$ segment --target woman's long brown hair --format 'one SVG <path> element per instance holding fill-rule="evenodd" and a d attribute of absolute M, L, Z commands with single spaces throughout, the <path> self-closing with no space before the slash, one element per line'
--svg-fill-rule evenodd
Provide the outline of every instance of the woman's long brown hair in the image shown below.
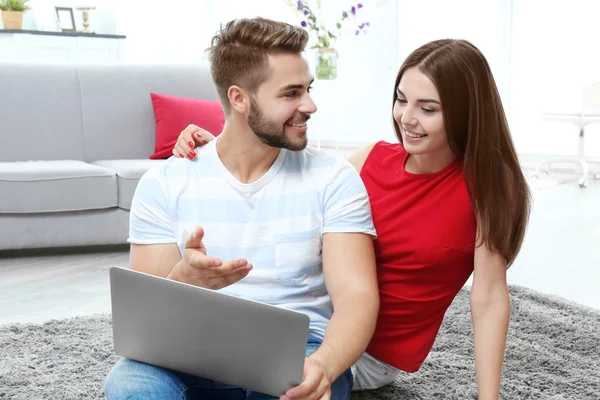
<path fill-rule="evenodd" d="M 488 248 L 502 255 L 510 267 L 521 248 L 530 212 L 530 191 L 517 157 L 500 97 L 489 65 L 482 53 L 468 41 L 445 39 L 431 42 L 419 48 L 409 55 L 399 71 L 394 88 L 394 105 L 397 98 L 396 89 L 405 70 L 416 67 L 432 80 L 440 96 L 445 129 L 451 149 L 456 156 L 464 161 L 465 180 L 478 221 L 478 228 L 480 235 L 477 239 L 477 245 L 484 243 Z M 402 144 L 402 138 L 398 125 L 394 119 L 396 135 Z"/>

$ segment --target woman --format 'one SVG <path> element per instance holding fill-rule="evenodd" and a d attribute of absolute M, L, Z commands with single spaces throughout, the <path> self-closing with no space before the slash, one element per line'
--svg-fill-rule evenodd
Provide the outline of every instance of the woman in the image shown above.
<path fill-rule="evenodd" d="M 519 164 L 495 82 L 486 59 L 476 47 L 464 40 L 437 40 L 418 48 L 406 59 L 397 76 L 393 98 L 393 123 L 399 144 L 380 142 L 367 146 L 349 157 L 360 174 L 368 190 L 378 238 L 375 243 L 380 297 L 380 311 L 376 330 L 366 353 L 355 365 L 355 389 L 372 389 L 390 383 L 400 371 L 416 372 L 431 349 L 447 308 L 474 271 L 471 299 L 479 399 L 498 399 L 510 310 L 506 273 L 521 248 L 530 209 L 529 189 Z M 194 157 L 193 147 L 213 139 L 211 134 L 191 125 L 180 136 L 173 153 L 177 156 Z"/>

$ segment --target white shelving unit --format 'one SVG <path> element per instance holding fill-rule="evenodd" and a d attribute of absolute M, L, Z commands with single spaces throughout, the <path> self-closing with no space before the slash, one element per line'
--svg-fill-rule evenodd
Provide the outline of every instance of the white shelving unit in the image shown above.
<path fill-rule="evenodd" d="M 89 63 L 98 64 L 123 62 L 123 52 L 125 36 L 114 35 L 89 34 L 65 32 L 50 32 L 19 30 L 0 30 L 0 62 L 24 62 L 33 63 L 37 62 L 52 63 Z"/>

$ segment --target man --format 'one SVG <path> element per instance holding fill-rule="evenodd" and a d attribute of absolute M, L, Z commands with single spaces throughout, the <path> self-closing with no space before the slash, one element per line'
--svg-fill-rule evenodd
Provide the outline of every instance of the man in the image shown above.
<path fill-rule="evenodd" d="M 214 37 L 210 49 L 211 73 L 226 116 L 226 124 L 219 138 L 200 149 L 195 161 L 173 158 L 146 173 L 139 182 L 131 208 L 130 240 L 131 245 L 130 265 L 132 269 L 303 312 L 311 318 L 303 382 L 285 394 L 281 399 L 349 399 L 352 386 L 350 367 L 364 351 L 374 330 L 378 308 L 378 299 L 372 238 L 374 233 L 367 193 L 357 172 L 345 159 L 307 148 L 307 121 L 316 108 L 309 94 L 312 77 L 302 56 L 308 37 L 305 30 L 283 23 L 258 18 L 231 21 Z M 113 368 L 106 379 L 105 390 L 108 399 L 174 399 L 189 398 L 262 399 L 270 396 L 122 358 Z"/>

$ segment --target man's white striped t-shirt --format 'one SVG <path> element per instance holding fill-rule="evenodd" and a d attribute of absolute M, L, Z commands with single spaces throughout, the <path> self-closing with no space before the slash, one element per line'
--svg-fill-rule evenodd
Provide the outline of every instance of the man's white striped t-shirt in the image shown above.
<path fill-rule="evenodd" d="M 310 330 L 313 335 L 323 338 L 333 310 L 331 301 L 326 291 L 322 269 L 322 234 L 330 232 L 358 232 L 375 236 L 368 196 L 364 185 L 355 169 L 342 157 L 311 148 L 296 152 L 283 149 L 268 172 L 257 181 L 247 184 L 241 183 L 223 165 L 216 151 L 217 139 L 196 150 L 198 156 L 194 161 L 172 157 L 143 175 L 137 187 L 131 207 L 129 243 L 138 244 L 157 244 L 176 243 L 182 254 L 186 240 L 196 227 L 202 226 L 205 232 L 204 241 L 208 255 L 217 257 L 225 261 L 244 256 L 254 267 L 244 279 L 219 291 L 305 313 L 311 318 Z"/>

